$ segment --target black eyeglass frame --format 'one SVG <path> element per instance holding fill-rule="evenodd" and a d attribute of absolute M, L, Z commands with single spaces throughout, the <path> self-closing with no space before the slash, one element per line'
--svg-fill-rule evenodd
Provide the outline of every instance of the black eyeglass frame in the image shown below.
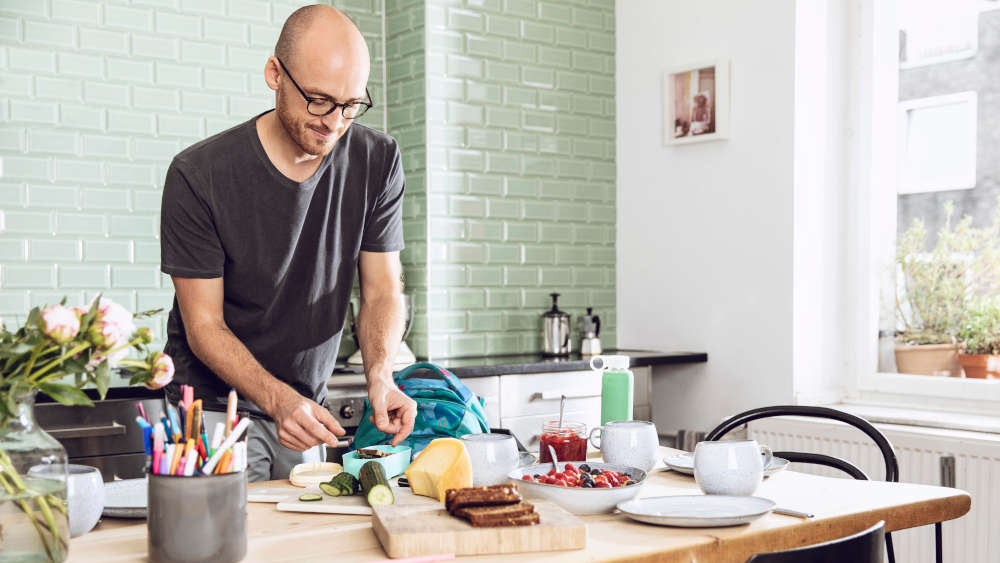
<path fill-rule="evenodd" d="M 363 115 L 374 106 L 373 100 L 367 87 L 365 89 L 368 102 L 360 101 L 345 103 L 341 103 L 322 97 L 309 97 L 294 79 L 282 61 L 275 57 L 284 72 L 302 96 L 307 101 L 307 112 L 314 116 L 323 117 L 329 115 L 341 107 L 341 115 L 346 119 L 357 119 Z M 323 102 L 332 103 L 333 105 L 329 110 L 324 113 L 315 113 L 309 108 L 313 102 Z M 355 105 L 359 104 L 365 107 L 357 115 L 350 117 L 344 113 L 348 107 Z"/>

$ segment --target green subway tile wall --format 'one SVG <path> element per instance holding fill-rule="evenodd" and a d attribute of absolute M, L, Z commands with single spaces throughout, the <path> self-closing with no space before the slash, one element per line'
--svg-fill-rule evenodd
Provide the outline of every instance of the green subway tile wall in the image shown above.
<path fill-rule="evenodd" d="M 615 260 L 614 15 L 613 0 L 345 0 L 332 2 L 356 19 L 374 55 L 370 85 L 377 106 L 362 122 L 395 135 L 402 147 L 406 176 L 404 274 L 417 311 L 409 340 L 417 355 L 437 357 L 539 350 L 539 317 L 552 290 L 563 293 L 562 305 L 577 317 L 593 305 L 604 321 L 606 347 L 615 344 Z M 168 277 L 159 274 L 158 219 L 161 182 L 172 155 L 190 144 L 274 106 L 261 72 L 286 15 L 306 1 L 220 0 L 205 2 L 110 3 L 37 0 L 30 2 L 0 2 L 0 227 L 0 319 L 17 323 L 31 306 L 58 301 L 63 295 L 80 302 L 100 291 L 134 309 L 169 307 L 173 293 Z M 165 314 L 152 326 L 162 336 Z M 350 339 L 344 339 L 344 354 L 354 349 Z"/>
<path fill-rule="evenodd" d="M 273 93 L 264 82 L 262 70 L 287 14 L 307 2 L 242 0 L 182 2 L 176 0 L 130 5 L 95 1 L 33 0 L 0 2 L 0 154 L 0 316 L 6 323 L 20 323 L 31 306 L 57 302 L 66 294 L 71 303 L 86 301 L 99 291 L 132 309 L 169 308 L 173 295 L 169 277 L 159 274 L 158 218 L 163 177 L 173 155 L 193 143 L 273 107 Z M 362 122 L 385 131 L 388 114 L 385 75 L 383 0 L 346 0 L 337 3 L 356 21 L 366 37 L 373 59 L 370 88 L 377 105 Z M 151 323 L 156 335 L 164 335 L 165 313 Z M 409 215 L 421 215 L 419 204 L 410 203 Z"/>
<path fill-rule="evenodd" d="M 561 292 L 560 305 L 578 320 L 589 305 L 602 316 L 604 346 L 615 345 L 615 248 L 614 4 L 613 0 L 570 1 L 518 0 L 426 0 L 426 40 L 427 220 L 429 227 L 426 254 L 430 290 L 427 303 L 427 324 L 432 335 L 427 352 L 433 357 L 536 351 L 541 348 L 539 315 L 548 307 L 551 292 Z"/>

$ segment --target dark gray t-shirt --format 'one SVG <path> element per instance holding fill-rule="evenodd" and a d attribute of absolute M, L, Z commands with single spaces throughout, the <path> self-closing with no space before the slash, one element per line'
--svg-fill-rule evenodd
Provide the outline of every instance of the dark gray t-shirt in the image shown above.
<path fill-rule="evenodd" d="M 394 138 L 359 124 L 352 124 L 311 178 L 300 184 L 284 176 L 269 160 L 257 135 L 255 118 L 186 148 L 174 158 L 166 174 L 161 211 L 161 270 L 168 275 L 189 278 L 224 278 L 224 318 L 229 328 L 269 372 L 309 398 L 322 402 L 335 362 L 360 251 L 387 252 L 403 249 L 402 206 L 404 179 L 399 149 Z M 223 409 L 229 387 L 195 356 L 188 345 L 176 297 L 168 319 L 166 352 L 175 360 L 176 376 L 167 393 L 174 397 L 181 383 L 192 385 L 207 410 Z M 263 414 L 254 404 L 241 399 L 240 408 Z"/>

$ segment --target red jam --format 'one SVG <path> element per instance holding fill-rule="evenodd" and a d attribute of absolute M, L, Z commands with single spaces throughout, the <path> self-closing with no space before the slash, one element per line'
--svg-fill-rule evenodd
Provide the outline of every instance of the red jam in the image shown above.
<path fill-rule="evenodd" d="M 561 428 L 555 423 L 546 423 L 544 427 L 544 431 L 540 437 L 540 463 L 548 463 L 553 460 L 549 450 L 549 445 L 553 448 L 559 461 L 585 461 L 587 452 L 587 441 L 583 434 L 586 426 L 581 423 L 565 423 Z"/>

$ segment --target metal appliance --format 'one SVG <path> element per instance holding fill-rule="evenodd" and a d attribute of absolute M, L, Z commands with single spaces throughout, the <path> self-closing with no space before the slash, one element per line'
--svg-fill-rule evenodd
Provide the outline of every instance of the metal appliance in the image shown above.
<path fill-rule="evenodd" d="M 394 369 L 399 369 L 415 363 L 416 359 L 414 354 L 405 341 L 411 328 L 414 314 L 412 297 L 408 294 L 403 294 L 404 304 L 406 310 L 405 325 L 404 332 L 402 336 L 402 340 L 399 346 L 394 364 Z M 345 362 L 349 365 L 363 365 L 363 359 L 360 348 L 357 329 L 357 323 L 355 314 L 353 301 L 348 302 L 348 314 L 347 318 L 351 331 L 356 350 Z"/>
<path fill-rule="evenodd" d="M 543 328 L 543 346 L 542 351 L 544 356 L 568 356 L 571 351 L 570 328 L 570 314 L 559 310 L 557 303 L 560 293 L 552 293 L 552 309 L 542 314 Z"/>
<path fill-rule="evenodd" d="M 598 355 L 602 353 L 602 348 L 599 336 L 600 326 L 600 318 L 596 315 L 592 315 L 592 307 L 586 308 L 586 314 L 583 318 L 582 336 L 581 341 L 581 354 L 585 356 L 594 355 Z"/>
<path fill-rule="evenodd" d="M 140 400 L 148 416 L 157 420 L 163 412 L 163 399 L 135 397 L 132 390 L 115 388 L 108 394 L 134 395 L 130 398 L 116 398 L 94 401 L 94 407 L 66 406 L 40 397 L 35 407 L 36 418 L 41 427 L 60 442 L 66 449 L 70 463 L 81 464 L 100 468 L 104 480 L 140 478 L 146 474 L 144 468 L 146 461 L 142 432 L 135 421 L 137 415 L 136 402 Z"/>

